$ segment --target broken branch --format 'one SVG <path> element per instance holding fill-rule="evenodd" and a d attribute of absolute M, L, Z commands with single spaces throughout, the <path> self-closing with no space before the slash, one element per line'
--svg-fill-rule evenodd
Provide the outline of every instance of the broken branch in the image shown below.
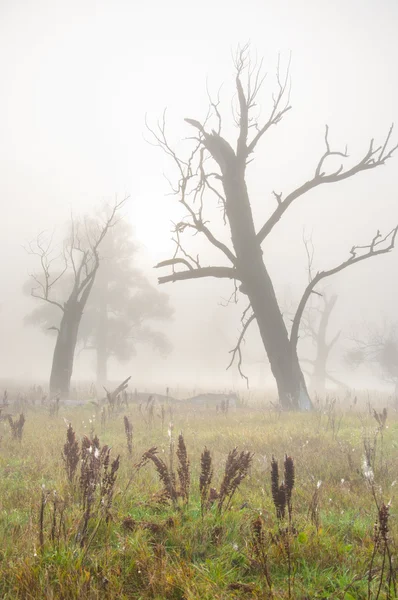
<path fill-rule="evenodd" d="M 158 278 L 158 283 L 161 284 L 184 280 L 209 277 L 224 278 L 236 280 L 240 280 L 236 268 L 211 266 L 212 267 L 203 267 L 195 269 L 191 267 L 188 271 L 183 271 L 177 272 L 164 276 Z M 169 264 L 173 264 L 173 262 L 167 261 L 163 261 L 157 264 L 154 268 L 160 268 Z M 169 259 L 172 261 L 176 261 L 181 262 L 182 259 Z"/>

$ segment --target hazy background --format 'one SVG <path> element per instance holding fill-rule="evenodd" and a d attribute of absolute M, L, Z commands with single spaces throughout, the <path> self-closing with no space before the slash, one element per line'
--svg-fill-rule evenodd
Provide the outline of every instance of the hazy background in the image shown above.
<path fill-rule="evenodd" d="M 2 89 L 0 96 L 0 192 L 1 212 L 0 377 L 40 379 L 49 377 L 53 339 L 22 323 L 33 302 L 20 291 L 33 262 L 22 247 L 41 230 L 57 225 L 60 231 L 69 214 L 89 212 L 102 201 L 129 193 L 132 197 L 125 212 L 141 245 L 139 264 L 155 282 L 154 263 L 171 256 L 170 222 L 181 214 L 162 173 L 174 178 L 173 166 L 162 153 L 145 142 L 145 113 L 152 124 L 167 106 L 170 139 L 184 149 L 190 145 L 178 142 L 192 133 L 183 117 L 202 119 L 207 111 L 206 79 L 210 90 L 216 93 L 220 85 L 226 129 L 231 142 L 236 134 L 230 111 L 233 86 L 232 54 L 238 43 L 250 41 L 269 74 L 263 90 L 264 112 L 270 101 L 279 50 L 285 64 L 292 51 L 292 110 L 265 138 L 249 171 L 250 190 L 259 227 L 275 205 L 271 190 L 289 192 L 312 176 L 322 152 L 325 122 L 330 126 L 330 144 L 344 149 L 346 142 L 353 161 L 365 153 L 371 136 L 382 142 L 398 111 L 398 4 L 394 1 L 345 0 L 207 1 L 196 3 L 177 1 L 44 1 L 0 0 L 0 66 Z M 298 299 L 306 283 L 306 260 L 301 234 L 312 232 L 316 252 L 314 269 L 327 268 L 346 258 L 353 244 L 367 243 L 379 228 L 386 233 L 398 222 L 398 156 L 385 166 L 334 186 L 321 187 L 295 203 L 264 245 L 264 253 L 280 298 Z M 236 371 L 225 372 L 229 351 L 239 332 L 240 307 L 223 308 L 220 303 L 234 288 L 225 282 L 200 280 L 164 286 L 176 311 L 173 323 L 165 327 L 175 349 L 166 360 L 144 347 L 136 359 L 123 366 L 111 365 L 111 377 L 133 374 L 136 385 L 164 384 L 221 387 L 241 384 Z M 340 295 L 332 327 L 342 328 L 348 336 L 356 323 L 397 317 L 398 251 L 363 263 L 330 280 L 330 289 Z M 245 347 L 253 387 L 267 382 L 263 351 L 253 331 Z M 94 356 L 84 356 L 76 362 L 75 377 L 93 377 Z M 215 254 L 202 244 L 202 263 L 211 263 Z M 209 217 L 219 214 L 214 206 L 209 206 Z M 336 375 L 342 369 L 335 356 Z"/>

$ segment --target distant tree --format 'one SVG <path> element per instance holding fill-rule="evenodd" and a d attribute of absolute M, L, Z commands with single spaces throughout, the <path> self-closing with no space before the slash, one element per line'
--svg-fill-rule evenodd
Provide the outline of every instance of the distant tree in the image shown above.
<path fill-rule="evenodd" d="M 340 387 L 347 387 L 344 383 L 340 381 L 329 372 L 328 368 L 328 364 L 331 352 L 340 338 L 341 331 L 337 331 L 334 336 L 330 338 L 329 330 L 331 317 L 338 299 L 337 294 L 329 294 L 325 289 L 321 290 L 312 294 L 303 313 L 301 321 L 301 338 L 311 340 L 315 352 L 313 358 L 303 358 L 300 346 L 299 353 L 300 364 L 310 364 L 312 369 L 309 374 L 310 378 L 309 387 L 310 391 L 321 395 L 325 393 L 326 389 L 326 382 L 328 381 Z M 311 235 L 307 239 L 303 233 L 303 240 L 307 257 L 308 280 L 310 284 L 314 277 L 313 269 L 314 253 L 315 253 Z"/>
<path fill-rule="evenodd" d="M 133 267 L 133 259 L 137 249 L 132 237 L 132 227 L 126 222 L 120 219 L 108 233 L 102 244 L 100 265 L 82 316 L 77 337 L 77 346 L 78 350 L 93 350 L 96 354 L 96 375 L 98 384 L 106 384 L 108 377 L 108 362 L 112 356 L 121 362 L 129 360 L 136 352 L 137 344 L 149 344 L 164 355 L 170 351 L 171 346 L 166 336 L 152 327 L 152 322 L 170 319 L 174 312 L 169 303 L 168 296 L 154 288 L 140 270 Z M 26 324 L 40 325 L 46 334 L 54 331 L 54 321 L 57 317 L 57 307 L 51 304 L 36 307 L 25 319 Z M 73 274 L 67 273 L 57 283 L 57 294 L 63 298 L 70 286 Z"/>
<path fill-rule="evenodd" d="M 44 232 L 28 245 L 28 252 L 37 258 L 40 264 L 39 271 L 31 274 L 31 296 L 59 309 L 57 323 L 51 326 L 57 333 L 50 378 L 50 394 L 60 393 L 64 398 L 69 392 L 78 333 L 82 316 L 93 286 L 100 263 L 99 249 L 109 230 L 117 221 L 117 213 L 124 204 L 125 199 L 107 210 L 105 216 L 92 224 L 86 219 L 82 221 L 71 218 L 69 234 L 63 245 L 62 251 L 58 253 L 52 237 Z M 62 279 L 70 276 L 70 283 L 66 294 L 62 296 L 58 293 L 57 286 Z"/>
<path fill-rule="evenodd" d="M 352 246 L 347 260 L 324 271 L 319 271 L 308 284 L 298 305 L 290 331 L 286 327 L 268 267 L 269 252 L 263 252 L 262 245 L 272 234 L 292 204 L 309 192 L 325 185 L 341 182 L 362 172 L 369 171 L 387 163 L 397 146 L 390 146 L 392 127 L 382 144 L 375 146 L 373 139 L 360 158 L 347 166 L 347 149 L 336 150 L 331 147 L 328 126 L 324 136 L 325 150 L 314 166 L 313 174 L 296 188 L 286 194 L 274 192 L 275 206 L 264 223 L 255 224 L 246 174 L 248 163 L 253 163 L 256 150 L 269 131 L 281 121 L 291 108 L 289 94 L 290 85 L 289 68 L 284 76 L 277 68 L 276 88 L 268 115 L 261 120 L 266 111 L 259 109 L 259 95 L 265 78 L 261 63 L 257 66 L 251 62 L 248 47 L 237 52 L 235 63 L 236 100 L 233 117 L 238 130 L 236 143 L 231 145 L 223 131 L 225 116 L 221 112 L 219 99 L 211 99 L 207 116 L 203 120 L 185 119 L 193 131 L 186 154 L 180 156 L 171 145 L 166 130 L 165 118 L 151 132 L 156 143 L 164 150 L 176 167 L 176 180 L 173 190 L 184 211 L 181 221 L 175 225 L 174 234 L 176 249 L 174 256 L 156 265 L 160 268 L 171 267 L 171 273 L 159 277 L 159 284 L 207 277 L 233 280 L 240 293 L 248 299 L 242 318 L 242 330 L 233 354 L 241 364 L 241 345 L 248 327 L 255 320 L 277 384 L 280 404 L 286 409 L 308 409 L 312 406 L 297 354 L 300 324 L 308 299 L 321 281 L 359 262 L 388 252 L 393 248 L 398 228 L 394 227 L 385 237 L 378 232 L 368 244 Z M 184 241 L 187 232 L 201 235 L 220 252 L 221 265 L 203 266 L 200 256 L 193 255 Z M 206 202 L 209 195 L 213 204 L 218 203 L 224 226 L 229 229 L 225 242 L 214 235 L 214 230 L 206 215 Z M 342 163 L 338 168 L 332 166 L 337 156 Z M 263 161 L 258 168 L 265 173 L 267 165 Z"/>
<path fill-rule="evenodd" d="M 345 358 L 346 362 L 350 367 L 355 369 L 362 365 L 372 368 L 376 368 L 378 375 L 382 380 L 393 384 L 395 395 L 398 395 L 398 322 L 392 322 L 386 321 L 383 325 L 379 326 L 373 325 L 368 326 L 366 332 L 360 336 L 353 336 L 351 348 L 347 352 Z"/>
<path fill-rule="evenodd" d="M 330 318 L 338 298 L 337 294 L 329 296 L 324 292 L 320 298 L 318 306 L 309 308 L 303 316 L 303 331 L 311 340 L 315 350 L 315 356 L 311 359 L 300 357 L 300 362 L 304 364 L 310 364 L 312 368 L 310 375 L 309 390 L 318 394 L 324 394 L 326 390 L 326 383 L 328 381 L 340 387 L 347 387 L 344 383 L 332 375 L 328 369 L 328 363 L 332 349 L 334 348 L 340 337 L 342 331 L 338 331 L 332 338 L 328 339 L 328 331 Z"/>

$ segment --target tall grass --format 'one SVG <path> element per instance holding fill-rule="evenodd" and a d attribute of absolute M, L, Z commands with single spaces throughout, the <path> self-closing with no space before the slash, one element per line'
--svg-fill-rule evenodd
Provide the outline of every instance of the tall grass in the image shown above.
<path fill-rule="evenodd" d="M 24 407 L 26 418 L 21 439 L 14 436 L 7 420 L 0 422 L 3 440 L 0 450 L 0 597 L 5 599 L 34 598 L 140 598 L 213 599 L 238 598 L 332 598 L 338 600 L 395 598 L 396 594 L 396 560 L 397 524 L 394 495 L 398 472 L 398 415 L 390 405 L 387 419 L 379 408 L 375 413 L 352 404 L 345 409 L 330 403 L 312 414 L 286 414 L 266 406 L 242 407 L 217 417 L 216 408 L 193 410 L 182 405 L 157 411 L 152 400 L 141 408 L 130 399 L 119 403 L 116 398 L 105 425 L 91 415 L 93 407 L 71 409 L 60 405 L 59 414 L 49 414 L 48 406 L 39 401 Z M 128 401 L 129 424 L 134 423 L 134 460 L 130 451 L 127 433 L 133 430 L 122 417 Z M 166 412 L 173 423 L 168 432 L 164 426 Z M 173 431 L 183 431 L 175 439 Z"/>

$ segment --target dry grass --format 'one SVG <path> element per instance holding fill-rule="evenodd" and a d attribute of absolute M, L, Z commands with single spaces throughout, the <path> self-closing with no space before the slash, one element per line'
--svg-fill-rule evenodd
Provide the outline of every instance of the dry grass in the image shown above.
<path fill-rule="evenodd" d="M 338 600 L 395 598 L 397 524 L 394 495 L 398 471 L 398 416 L 392 404 L 388 408 L 388 420 L 381 405 L 377 407 L 378 420 L 370 408 L 349 402 L 345 408 L 329 402 L 311 415 L 281 413 L 260 404 L 231 409 L 225 414 L 209 408 L 195 411 L 180 406 L 146 409 L 129 401 L 129 423 L 134 422 L 134 449 L 128 446 L 124 419 L 125 403 L 116 404 L 103 424 L 100 409 L 60 407 L 58 415 L 49 415 L 48 407 L 39 401 L 25 406 L 26 420 L 21 441 L 14 439 L 7 421 L 1 422 L 0 475 L 0 597 L 5 599 L 56 598 L 167 598 L 183 600 L 241 598 L 332 598 Z M 165 413 L 172 415 L 175 431 L 181 431 L 174 448 L 172 429 L 163 432 Z M 281 473 L 275 457 L 285 457 Z"/>

